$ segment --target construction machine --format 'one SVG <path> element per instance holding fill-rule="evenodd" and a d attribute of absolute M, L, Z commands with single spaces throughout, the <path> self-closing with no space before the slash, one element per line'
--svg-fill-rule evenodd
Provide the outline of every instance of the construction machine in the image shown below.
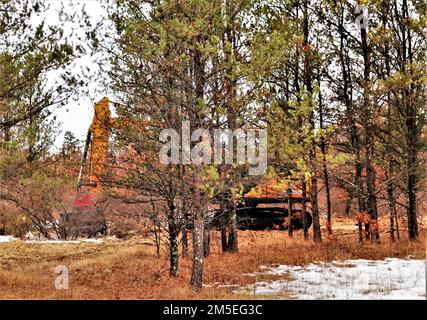
<path fill-rule="evenodd" d="M 100 192 L 101 188 L 100 178 L 104 171 L 106 163 L 108 150 L 108 146 L 112 123 L 111 112 L 109 108 L 109 99 L 105 97 L 95 104 L 93 120 L 88 130 L 79 172 L 77 182 L 77 197 L 75 198 L 72 211 L 61 214 L 59 224 L 63 239 L 81 237 L 93 237 L 99 234 L 106 234 L 107 227 L 104 215 L 100 208 L 97 205 L 97 198 Z"/>
<path fill-rule="evenodd" d="M 247 192 L 240 198 L 236 207 L 237 227 L 242 230 L 256 230 L 275 229 L 284 230 L 288 229 L 290 222 L 293 229 L 299 229 L 304 228 L 304 222 L 307 229 L 312 225 L 312 217 L 308 209 L 308 205 L 310 202 L 310 174 L 305 172 L 304 177 L 306 184 L 304 193 L 301 183 L 301 179 L 283 178 L 278 177 L 269 179 L 256 185 Z M 227 208 L 214 209 L 209 216 L 209 223 L 212 228 L 221 228 L 227 225 L 231 208 Z M 289 213 L 292 214 L 289 220 Z M 215 202 L 219 204 L 220 200 Z"/>
<path fill-rule="evenodd" d="M 101 189 L 101 179 L 106 165 L 111 128 L 117 126 L 116 119 L 112 118 L 108 98 L 105 97 L 95 104 L 93 120 L 88 130 L 77 181 L 77 194 L 72 211 L 61 214 L 59 224 L 63 238 L 90 237 L 106 233 L 107 227 L 103 212 L 97 205 L 97 199 Z M 305 174 L 306 187 L 304 192 L 300 179 L 278 178 L 272 178 L 253 186 L 240 198 L 236 207 L 238 228 L 254 230 L 273 229 L 287 229 L 290 222 L 294 229 L 304 228 L 304 223 L 307 228 L 311 226 L 312 217 L 307 209 L 307 205 L 310 201 L 310 174 Z M 228 222 L 230 208 L 221 208 L 210 211 L 207 223 L 210 228 L 219 228 L 225 226 Z M 219 195 L 216 199 L 216 204 L 220 203 L 220 198 L 224 199 L 224 195 Z M 291 219 L 288 218 L 291 212 Z"/>

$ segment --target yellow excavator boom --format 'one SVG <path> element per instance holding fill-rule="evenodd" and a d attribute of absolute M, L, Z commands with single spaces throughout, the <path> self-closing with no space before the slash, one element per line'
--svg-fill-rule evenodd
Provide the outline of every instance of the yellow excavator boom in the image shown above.
<path fill-rule="evenodd" d="M 78 193 L 81 193 L 81 186 L 89 186 L 90 193 L 95 194 L 99 193 L 101 187 L 100 178 L 104 171 L 106 163 L 108 151 L 108 145 L 110 134 L 110 130 L 112 122 L 111 113 L 109 106 L 109 99 L 105 97 L 95 104 L 95 110 L 92 122 L 88 130 L 84 151 L 77 183 L 77 187 Z M 88 154 L 89 146 L 91 146 L 89 158 L 90 169 L 89 172 L 89 182 L 82 182 L 83 171 L 86 166 Z"/>

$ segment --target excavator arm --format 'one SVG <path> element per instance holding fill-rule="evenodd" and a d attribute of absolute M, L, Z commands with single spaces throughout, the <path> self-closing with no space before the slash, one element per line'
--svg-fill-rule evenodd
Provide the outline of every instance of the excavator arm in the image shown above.
<path fill-rule="evenodd" d="M 59 226 L 60 226 L 62 237 L 66 239 L 69 237 L 75 238 L 79 236 L 92 237 L 100 233 L 105 235 L 107 228 L 106 222 L 103 211 L 96 205 L 95 200 L 96 195 L 99 194 L 101 187 L 101 177 L 105 169 L 107 158 L 110 133 L 112 123 L 111 114 L 109 107 L 109 99 L 105 97 L 95 104 L 94 117 L 87 133 L 84 149 L 77 182 L 77 196 L 74 202 L 72 211 L 61 214 Z M 89 176 L 85 182 L 83 176 Z M 81 187 L 89 187 L 89 189 L 84 189 Z"/>
<path fill-rule="evenodd" d="M 109 99 L 105 97 L 95 104 L 95 110 L 92 122 L 88 130 L 84 149 L 77 183 L 77 191 L 79 195 L 82 194 L 82 186 L 88 186 L 90 194 L 95 195 L 99 193 L 101 186 L 100 179 L 105 169 L 108 151 L 108 143 L 110 135 L 111 126 L 113 125 L 113 121 L 109 107 Z M 82 181 L 83 177 L 83 172 L 88 163 L 88 155 L 89 157 L 89 181 Z"/>
<path fill-rule="evenodd" d="M 91 131 L 88 131 L 85 143 L 83 155 L 81 164 L 78 177 L 77 186 L 77 193 L 80 194 L 81 194 L 81 187 L 86 184 L 82 182 L 82 179 L 83 171 L 86 165 L 88 152 L 91 142 L 92 135 Z"/>

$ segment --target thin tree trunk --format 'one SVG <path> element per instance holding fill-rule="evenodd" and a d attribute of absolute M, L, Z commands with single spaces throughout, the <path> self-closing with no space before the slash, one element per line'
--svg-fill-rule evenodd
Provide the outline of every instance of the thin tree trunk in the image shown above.
<path fill-rule="evenodd" d="M 418 239 L 418 228 L 416 206 L 416 183 L 417 177 L 415 172 L 416 162 L 416 153 L 415 149 L 413 145 L 411 145 L 409 153 L 408 158 L 408 169 L 409 173 L 407 179 L 408 206 L 407 212 L 408 224 L 408 229 L 409 239 L 414 240 Z M 413 132 L 413 124 L 408 124 L 410 132 Z M 411 144 L 413 139 L 409 138 Z M 408 120 L 407 122 L 412 122 L 412 120 Z"/>
<path fill-rule="evenodd" d="M 227 231 L 225 226 L 221 226 L 221 238 L 222 252 L 227 252 L 228 250 L 228 244 L 227 235 Z"/>
<path fill-rule="evenodd" d="M 346 201 L 345 212 L 345 216 L 347 216 L 347 218 L 350 214 L 351 208 L 353 202 L 355 189 L 352 185 L 348 191 L 348 197 Z"/>
<path fill-rule="evenodd" d="M 182 254 L 183 258 L 187 258 L 188 256 L 188 235 L 186 222 L 183 227 L 182 234 Z"/>
<path fill-rule="evenodd" d="M 287 191 L 288 209 L 288 235 L 289 237 L 293 237 L 293 230 L 292 221 L 293 214 L 292 195 L 292 189 L 290 188 L 289 187 Z"/>
<path fill-rule="evenodd" d="M 365 228 L 365 239 L 367 240 L 371 240 L 371 233 L 370 226 L 372 215 L 373 214 L 369 212 L 369 208 L 367 213 L 368 213 L 370 218 L 369 222 L 368 222 L 364 224 Z"/>
<path fill-rule="evenodd" d="M 386 147 L 388 165 L 387 186 L 387 194 L 390 218 L 390 227 L 389 225 L 390 233 L 390 238 L 391 242 L 395 242 L 395 221 L 397 212 L 396 210 L 395 197 L 394 193 L 395 187 L 394 176 L 395 172 L 394 163 L 395 163 L 394 158 L 391 152 L 392 148 L 393 138 L 392 114 L 391 109 L 392 101 L 390 92 L 388 92 L 387 95 L 388 110 L 387 114 L 388 120 L 387 124 Z M 384 51 L 386 75 L 387 77 L 391 77 L 391 67 L 390 63 L 389 46 L 386 41 Z M 385 0 L 382 4 L 383 8 L 382 13 L 382 19 L 383 27 L 385 28 L 389 19 L 388 15 L 390 11 L 389 2 Z"/>
<path fill-rule="evenodd" d="M 397 239 L 400 240 L 400 233 L 399 228 L 398 213 L 396 209 L 395 216 L 395 221 L 396 229 Z"/>
<path fill-rule="evenodd" d="M 419 238 L 417 218 L 416 201 L 417 169 L 417 151 L 416 146 L 417 142 L 416 115 L 409 93 L 406 97 L 407 99 L 407 114 L 406 118 L 407 136 L 407 143 L 408 147 L 407 156 L 407 203 L 408 201 L 407 208 L 408 234 L 410 240 L 415 240 Z"/>
<path fill-rule="evenodd" d="M 354 183 L 357 193 L 359 215 L 364 214 L 366 210 L 364 197 L 363 196 L 362 186 L 361 175 L 363 168 L 363 167 L 360 160 L 360 150 L 356 148 L 356 159 L 355 170 L 356 168 Z M 361 220 L 359 220 L 358 223 L 359 242 L 363 244 L 363 225 Z"/>
<path fill-rule="evenodd" d="M 390 212 L 390 239 L 391 241 L 395 241 L 395 234 L 394 236 L 395 229 L 394 224 L 396 212 L 395 200 L 394 195 L 394 185 L 393 181 L 390 180 L 392 179 L 388 179 L 387 186 L 388 203 Z"/>
<path fill-rule="evenodd" d="M 221 214 L 220 219 L 220 226 L 221 242 L 222 252 L 227 252 L 229 248 L 228 243 L 227 230 L 227 226 L 229 219 L 229 211 L 227 207 L 227 203 L 228 203 L 225 199 L 221 199 L 220 204 L 220 210 Z"/>
<path fill-rule="evenodd" d="M 417 169 L 417 142 L 418 138 L 417 125 L 417 115 L 413 100 L 414 82 L 411 82 L 409 89 L 403 89 L 403 99 L 405 116 L 407 155 L 406 159 L 407 173 L 406 181 L 407 205 L 408 236 L 410 240 L 414 240 L 418 239 L 418 228 L 416 207 Z M 412 37 L 411 32 L 407 22 L 406 22 L 410 17 L 407 0 L 402 0 L 402 15 L 399 23 L 402 35 L 401 33 L 402 72 L 408 73 L 407 66 L 408 64 L 410 69 L 413 62 Z"/>
<path fill-rule="evenodd" d="M 364 64 L 363 105 L 363 113 L 364 117 L 363 122 L 365 129 L 365 146 L 366 150 L 365 155 L 366 177 L 366 182 L 368 197 L 368 211 L 375 225 L 373 232 L 373 240 L 377 243 L 379 243 L 379 232 L 376 224 L 378 217 L 375 181 L 375 171 L 373 167 L 373 163 L 375 154 L 374 136 L 375 134 L 373 120 L 374 122 L 374 115 L 371 109 L 370 96 L 370 91 L 369 87 L 370 83 L 370 49 L 368 46 L 366 28 L 361 27 L 360 31 Z"/>
<path fill-rule="evenodd" d="M 210 250 L 211 234 L 209 229 L 205 226 L 204 230 L 204 234 L 203 241 L 204 239 L 203 246 L 203 255 L 204 257 L 208 257 L 210 254 Z"/>
<path fill-rule="evenodd" d="M 322 156 L 323 175 L 325 186 L 326 195 L 327 213 L 327 230 L 329 234 L 332 234 L 332 227 L 331 198 L 330 193 L 329 178 L 327 165 L 326 152 L 326 140 L 322 132 L 320 139 L 320 145 Z M 320 127 L 323 131 L 324 127 L 324 120 L 323 103 L 322 98 L 321 91 L 320 88 L 318 93 L 319 99 L 319 115 Z M 320 78 L 320 74 L 318 74 L 318 83 L 320 84 L 321 79 Z"/>
<path fill-rule="evenodd" d="M 170 218 L 168 223 L 169 241 L 169 245 L 170 265 L 169 274 L 174 277 L 176 277 L 178 273 L 179 253 L 179 245 L 178 238 L 179 230 L 177 226 L 175 221 L 174 220 Z"/>
<path fill-rule="evenodd" d="M 237 253 L 238 251 L 238 247 L 237 226 L 237 218 L 236 205 L 234 200 L 233 199 L 231 203 L 230 214 L 230 221 L 229 232 L 228 247 L 228 251 L 232 252 L 233 253 Z"/>
<path fill-rule="evenodd" d="M 304 239 L 307 240 L 309 239 L 309 235 L 307 221 L 307 205 L 306 201 L 307 197 L 306 191 L 307 187 L 305 176 L 303 173 L 302 180 L 302 209 L 303 227 Z"/>
<path fill-rule="evenodd" d="M 201 214 L 200 212 L 195 215 L 193 222 L 193 259 L 191 276 L 190 283 L 191 287 L 196 291 L 200 290 L 202 288 L 203 276 L 203 230 L 204 228 L 203 219 L 200 218 Z"/>
<path fill-rule="evenodd" d="M 194 200 L 193 226 L 192 233 L 193 253 L 192 270 L 191 274 L 190 285 L 194 291 L 198 291 L 202 288 L 203 278 L 203 264 L 204 260 L 203 253 L 204 224 L 205 206 L 204 199 L 202 199 L 202 186 L 201 169 L 197 165 L 194 172 L 194 182 L 193 186 L 194 194 L 193 200 Z M 206 81 L 205 62 L 201 51 L 196 46 L 194 49 L 194 93 L 196 102 L 204 100 L 204 90 Z M 200 126 L 203 122 L 203 121 L 198 113 L 196 113 L 196 121 Z M 195 105 L 196 110 L 198 110 L 199 106 Z"/>
<path fill-rule="evenodd" d="M 227 233 L 227 226 L 229 219 L 229 210 L 227 209 L 227 205 L 225 201 L 221 201 L 220 205 L 221 215 L 220 223 L 221 241 L 222 252 L 227 252 L 229 249 Z"/>
<path fill-rule="evenodd" d="M 311 184 L 311 203 L 312 207 L 313 225 L 313 238 L 315 242 L 319 242 L 322 241 L 321 235 L 320 224 L 320 220 L 318 208 L 317 195 L 317 186 L 316 167 L 314 164 L 316 160 L 315 156 L 313 156 L 314 151 L 313 153 L 312 151 L 312 168 L 311 173 L 312 171 Z"/>
<path fill-rule="evenodd" d="M 354 128 L 352 133 L 353 147 L 355 151 L 355 169 L 354 186 L 356 190 L 357 195 L 358 207 L 359 213 L 364 213 L 366 210 L 366 205 L 363 188 L 362 177 L 363 165 L 360 154 L 360 140 L 356 130 L 356 128 Z"/>
<path fill-rule="evenodd" d="M 360 138 L 358 130 L 356 126 L 356 119 L 357 115 L 352 102 L 352 82 L 350 65 L 351 61 L 345 51 L 347 47 L 344 42 L 346 38 L 344 33 L 345 27 L 344 28 L 345 20 L 345 8 L 343 4 L 341 4 L 339 26 L 340 42 L 339 59 L 340 57 L 341 70 L 343 78 L 343 98 L 346 109 L 347 122 L 349 127 L 350 138 L 352 150 L 355 156 L 355 167 L 354 186 L 351 187 L 349 193 L 349 197 L 346 203 L 345 215 L 349 215 L 355 192 L 357 196 L 359 213 L 365 212 L 365 206 L 361 176 L 363 168 L 360 153 Z"/>
<path fill-rule="evenodd" d="M 362 224 L 359 220 L 358 225 L 359 242 L 362 243 L 363 243 L 363 231 Z"/>
<path fill-rule="evenodd" d="M 304 15 L 303 19 L 304 29 L 304 46 L 306 48 L 304 59 L 304 83 L 309 96 L 311 108 L 309 119 L 311 127 L 311 143 L 309 155 L 311 176 L 311 199 L 313 222 L 313 240 L 320 243 L 321 239 L 320 221 L 318 207 L 318 197 L 317 174 L 317 164 L 315 130 L 315 118 L 314 107 L 312 99 L 313 89 L 312 78 L 311 55 L 311 47 L 309 43 L 309 19 L 308 6 L 309 0 L 304 0 Z"/>
<path fill-rule="evenodd" d="M 193 227 L 192 231 L 193 247 L 193 257 L 192 270 L 191 275 L 190 284 L 193 290 L 198 291 L 202 288 L 203 278 L 203 254 L 204 256 L 203 247 L 204 224 L 203 215 L 203 210 L 201 204 L 202 199 L 201 198 L 200 189 L 201 185 L 199 173 L 196 173 L 194 186 L 195 192 L 194 198 L 195 204 L 195 211 L 193 217 Z"/>
<path fill-rule="evenodd" d="M 235 71 L 232 64 L 230 63 L 226 70 L 224 82 L 226 90 L 227 120 L 228 128 L 235 131 L 237 124 L 236 100 L 237 94 L 237 80 L 234 73 Z M 226 25 L 226 29 L 224 34 L 229 45 L 224 49 L 224 58 L 228 63 L 236 53 L 235 42 L 235 23 L 233 13 L 232 15 L 233 9 L 231 3 L 225 2 L 225 12 L 227 16 Z M 228 251 L 234 253 L 238 252 L 237 216 L 236 209 L 236 203 L 234 198 L 235 194 L 230 194 L 229 209 L 229 219 L 230 217 L 229 226 Z M 232 186 L 236 186 L 236 175 L 239 173 L 232 169 L 231 168 Z"/>
<path fill-rule="evenodd" d="M 327 229 L 329 234 L 332 234 L 332 217 L 331 198 L 330 193 L 329 178 L 327 166 L 326 157 L 324 153 L 326 151 L 322 151 L 323 154 L 323 171 L 325 186 L 327 206 L 327 222 L 328 224 Z"/>
<path fill-rule="evenodd" d="M 152 200 L 151 204 L 152 210 L 151 219 L 153 223 L 155 239 L 156 251 L 157 257 L 160 258 L 161 237 L 161 224 L 159 220 L 159 216 L 156 210 L 154 202 Z"/>
<path fill-rule="evenodd" d="M 161 226 L 159 222 L 157 220 L 156 222 L 155 228 L 156 246 L 156 253 L 158 258 L 160 258 L 161 240 Z"/>

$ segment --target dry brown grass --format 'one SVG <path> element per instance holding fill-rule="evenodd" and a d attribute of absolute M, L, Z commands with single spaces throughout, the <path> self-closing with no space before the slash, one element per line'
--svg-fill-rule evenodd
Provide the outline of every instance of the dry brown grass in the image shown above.
<path fill-rule="evenodd" d="M 426 258 L 425 234 L 414 243 L 404 239 L 391 244 L 387 234 L 382 234 L 382 243 L 378 245 L 368 242 L 363 245 L 358 244 L 356 233 L 339 236 L 327 237 L 324 232 L 324 242 L 316 244 L 311 240 L 304 241 L 299 230 L 291 240 L 285 232 L 277 231 L 251 232 L 239 232 L 239 254 L 221 253 L 220 247 L 219 234 L 213 233 L 211 256 L 205 259 L 204 280 L 205 286 L 201 292 L 195 293 L 189 289 L 188 282 L 191 270 L 191 259 L 180 259 L 180 268 L 179 277 L 169 278 L 166 252 L 158 259 L 154 247 L 145 245 L 148 239 L 133 239 L 125 241 L 109 241 L 99 244 L 90 243 L 70 244 L 33 244 L 17 241 L 0 244 L 0 298 L 5 299 L 237 299 L 249 298 L 248 296 L 233 294 L 234 285 L 243 285 L 259 281 L 270 281 L 277 280 L 275 276 L 256 277 L 246 275 L 260 270 L 259 266 L 273 266 L 279 264 L 301 265 L 312 262 L 351 259 L 382 259 L 386 257 L 403 257 Z M 70 271 L 70 289 L 57 291 L 54 287 L 55 274 L 53 268 L 58 265 L 66 265 Z M 279 298 L 290 298 L 285 295 Z M 340 232 L 338 225 L 336 232 Z"/>

